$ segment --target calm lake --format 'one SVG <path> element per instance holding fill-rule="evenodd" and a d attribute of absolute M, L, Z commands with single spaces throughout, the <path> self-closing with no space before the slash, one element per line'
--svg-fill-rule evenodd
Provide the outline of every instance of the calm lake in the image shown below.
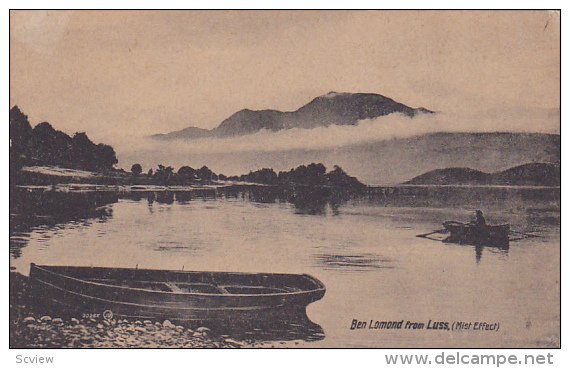
<path fill-rule="evenodd" d="M 212 196 L 195 193 L 124 194 L 95 216 L 21 226 L 12 226 L 10 243 L 11 265 L 16 271 L 28 275 L 31 261 L 39 264 L 223 271 L 306 273 L 319 278 L 328 288 L 324 298 L 310 305 L 306 314 L 315 325 L 304 334 L 288 336 L 276 334 L 256 338 L 261 341 L 277 341 L 278 346 L 319 347 L 540 347 L 559 345 L 560 336 L 560 222 L 559 189 L 468 188 L 464 189 L 379 189 L 359 199 L 309 202 L 300 197 L 285 200 L 250 189 L 243 192 L 216 191 Z M 508 249 L 451 244 L 415 237 L 441 227 L 443 220 L 470 221 L 476 208 L 484 210 L 488 223 L 511 223 L 511 229 L 540 236 L 511 242 Z M 361 321 L 408 321 L 426 323 L 432 321 L 499 322 L 499 331 L 462 331 L 351 329 L 353 319 Z"/>

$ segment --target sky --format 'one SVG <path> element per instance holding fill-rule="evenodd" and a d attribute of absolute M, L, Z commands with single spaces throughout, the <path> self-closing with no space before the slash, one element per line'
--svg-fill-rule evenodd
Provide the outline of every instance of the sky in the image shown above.
<path fill-rule="evenodd" d="M 69 134 L 84 130 L 93 140 L 120 145 L 120 141 L 191 127 L 213 128 L 233 113 L 244 108 L 290 111 L 329 91 L 380 93 L 412 107 L 422 106 L 452 116 L 509 115 L 511 119 L 498 119 L 497 130 L 504 129 L 559 132 L 559 119 L 550 120 L 560 106 L 560 13 L 545 11 L 471 12 L 459 11 L 86 11 L 10 11 L 10 104 L 20 106 L 34 125 L 45 120 Z M 478 130 L 474 119 L 454 119 L 455 129 Z M 546 118 L 520 119 L 511 117 L 537 115 Z"/>

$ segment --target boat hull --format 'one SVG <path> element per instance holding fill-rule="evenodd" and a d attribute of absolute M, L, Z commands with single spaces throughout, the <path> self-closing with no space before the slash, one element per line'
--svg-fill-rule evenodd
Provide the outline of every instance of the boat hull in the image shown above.
<path fill-rule="evenodd" d="M 307 305 L 324 297 L 325 289 L 321 282 L 307 275 L 180 272 L 153 270 L 44 266 L 32 265 L 30 275 L 33 294 L 39 307 L 49 306 L 67 314 L 82 317 L 102 317 L 111 315 L 116 318 L 162 320 L 168 319 L 179 322 L 215 321 L 224 324 L 234 322 L 262 319 L 286 319 L 296 314 L 304 313 Z M 234 289 L 234 293 L 213 293 L 213 291 L 194 293 L 170 292 L 129 287 L 117 285 L 117 279 L 130 283 L 144 282 L 153 284 L 194 282 L 207 289 L 208 285 L 225 284 Z M 260 294 L 239 294 L 240 290 L 260 292 Z"/>
<path fill-rule="evenodd" d="M 494 246 L 503 247 L 508 246 L 509 242 L 510 227 L 508 224 L 498 225 L 491 225 L 477 226 L 470 224 L 465 224 L 454 222 L 444 222 L 443 226 L 450 234 L 446 241 L 455 243 Z"/>

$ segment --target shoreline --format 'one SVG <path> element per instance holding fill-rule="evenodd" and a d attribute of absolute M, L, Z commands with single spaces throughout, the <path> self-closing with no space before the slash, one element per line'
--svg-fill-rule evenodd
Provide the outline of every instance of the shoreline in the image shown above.
<path fill-rule="evenodd" d="M 208 327 L 202 326 L 193 329 L 176 325 L 167 320 L 163 321 L 130 321 L 126 320 L 86 318 L 82 319 L 72 318 L 61 318 L 57 316 L 41 315 L 32 310 L 30 300 L 30 292 L 27 276 L 10 270 L 9 341 L 10 348 L 163 348 L 231 348 L 254 347 L 253 342 L 235 340 L 227 335 L 216 335 Z"/>
<path fill-rule="evenodd" d="M 246 182 L 231 182 L 227 183 L 215 183 L 203 185 L 122 185 L 97 184 L 77 183 L 62 183 L 47 185 L 14 184 L 13 188 L 31 191 L 81 192 L 115 192 L 119 193 L 172 192 L 180 192 L 203 191 L 225 189 L 262 188 L 288 189 L 288 186 Z M 520 185 L 501 185 L 459 184 L 401 184 L 383 185 L 376 184 L 372 185 L 366 185 L 365 191 L 370 192 L 392 189 L 436 189 L 440 188 L 459 189 L 492 189 L 525 190 L 559 190 L 562 186 L 542 186 Z M 348 188 L 321 186 L 311 186 L 295 185 L 304 189 L 321 189 L 344 190 Z"/>
<path fill-rule="evenodd" d="M 168 320 L 138 320 L 94 318 L 73 318 L 69 316 L 64 318 L 54 315 L 39 313 L 33 309 L 28 281 L 28 277 L 11 268 L 9 279 L 10 284 L 9 303 L 9 347 L 13 349 L 62 348 L 101 348 L 105 349 L 136 348 L 149 349 L 164 348 L 169 349 L 218 348 L 275 348 L 300 347 L 300 344 L 312 341 L 301 338 L 263 338 L 252 336 L 244 336 L 243 332 L 217 331 L 215 327 L 210 328 L 207 323 L 187 326 L 177 325 Z"/>
<path fill-rule="evenodd" d="M 201 179 L 196 177 L 192 180 L 175 174 L 173 178 L 166 180 L 146 175 L 133 175 L 121 170 L 105 172 L 93 172 L 49 166 L 31 166 L 22 168 L 14 172 L 10 172 L 10 189 L 23 190 L 30 192 L 111 192 L 119 194 L 154 192 L 183 192 L 229 190 L 260 188 L 290 192 L 324 190 L 335 193 L 352 194 L 372 194 L 395 190 L 460 190 L 465 189 L 488 190 L 560 190 L 560 185 L 554 185 L 523 181 L 488 183 L 470 182 L 469 178 L 455 183 L 452 177 L 448 183 L 418 183 L 404 182 L 400 183 L 366 184 L 360 182 L 355 178 L 349 176 L 339 168 L 340 174 L 333 170 L 317 181 L 305 172 L 306 166 L 301 166 L 290 171 L 288 180 L 278 180 L 272 169 L 264 169 L 239 177 L 232 177 Z M 275 178 L 269 180 L 264 170 L 271 170 Z M 524 164 L 510 169 L 521 169 L 534 164 Z M 254 174 L 259 174 L 261 181 L 256 181 Z M 424 174 L 424 176 L 442 169 L 437 169 Z M 303 180 L 297 181 L 299 174 Z M 334 179 L 326 176 L 333 174 Z"/>

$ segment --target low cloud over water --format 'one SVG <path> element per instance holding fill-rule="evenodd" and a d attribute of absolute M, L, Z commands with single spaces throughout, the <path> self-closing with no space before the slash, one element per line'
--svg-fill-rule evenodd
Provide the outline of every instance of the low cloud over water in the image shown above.
<path fill-rule="evenodd" d="M 250 152 L 273 152 L 297 150 L 314 150 L 331 149 L 398 138 L 404 138 L 439 132 L 518 132 L 551 133 L 559 134 L 560 123 L 558 110 L 521 110 L 517 111 L 494 111 L 469 116 L 461 113 L 448 113 L 424 114 L 411 118 L 398 113 L 369 120 L 362 120 L 356 125 L 332 125 L 310 129 L 291 129 L 274 132 L 264 130 L 251 135 L 223 138 L 211 138 L 188 140 L 160 141 L 144 138 L 116 141 L 116 146 L 120 159 L 123 152 L 130 156 L 145 155 L 147 159 L 157 152 L 169 152 L 174 156 L 187 157 L 187 155 Z"/>

